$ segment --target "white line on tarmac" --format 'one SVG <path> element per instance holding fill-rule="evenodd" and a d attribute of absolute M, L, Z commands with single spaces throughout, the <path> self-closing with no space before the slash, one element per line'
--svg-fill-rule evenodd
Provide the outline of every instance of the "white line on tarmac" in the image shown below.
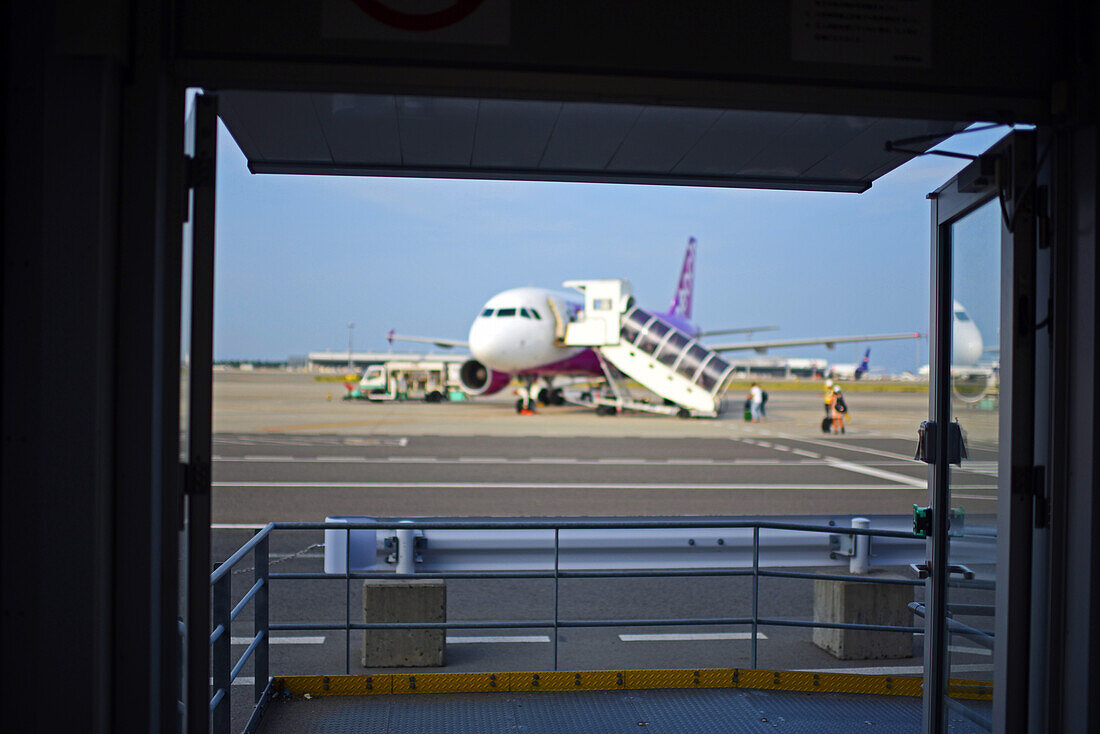
<path fill-rule="evenodd" d="M 960 494 L 952 491 L 951 498 L 975 500 L 996 501 L 998 498 L 994 495 L 982 495 Z"/>
<path fill-rule="evenodd" d="M 822 458 L 821 454 L 816 453 L 802 450 L 798 449 L 792 449 L 792 453 L 805 457 L 815 459 L 820 459 Z"/>
<path fill-rule="evenodd" d="M 280 636 L 269 638 L 269 644 L 274 645 L 315 645 L 324 644 L 326 636 Z M 236 645 L 248 645 L 253 641 L 253 637 L 231 637 L 231 644 Z"/>
<path fill-rule="evenodd" d="M 471 644 L 494 643 L 550 643 L 550 636 L 540 635 L 535 635 L 531 636 L 446 636 L 446 644 Z"/>
<path fill-rule="evenodd" d="M 484 482 L 338 482 L 227 481 L 211 483 L 213 487 L 230 488 L 344 488 L 367 489 L 433 488 L 438 489 L 491 489 L 495 488 L 534 489 L 597 489 L 724 490 L 892 490 L 903 489 L 896 484 L 882 485 L 807 484 L 779 484 L 765 483 L 743 484 L 693 483 L 529 483 L 507 482 L 492 483 Z"/>
<path fill-rule="evenodd" d="M 897 460 L 901 460 L 911 463 L 917 463 L 911 456 L 870 448 L 851 445 L 844 442 L 832 441 L 826 441 L 785 434 L 776 434 L 777 436 L 788 440 L 805 443 L 830 448 L 869 454 L 876 455 Z"/>
<path fill-rule="evenodd" d="M 618 634 L 619 639 L 624 642 L 652 642 L 675 641 L 724 640 L 752 640 L 752 632 L 721 632 L 719 633 L 662 633 L 640 634 Z M 757 640 L 763 640 L 769 639 L 764 633 L 757 632 Z"/>
<path fill-rule="evenodd" d="M 891 471 L 885 471 L 861 464 L 857 464 L 847 461 L 825 457 L 825 461 L 831 466 L 858 474 L 864 474 L 870 477 L 876 477 L 912 487 L 928 487 L 927 480 L 908 477 L 903 474 L 897 474 Z"/>

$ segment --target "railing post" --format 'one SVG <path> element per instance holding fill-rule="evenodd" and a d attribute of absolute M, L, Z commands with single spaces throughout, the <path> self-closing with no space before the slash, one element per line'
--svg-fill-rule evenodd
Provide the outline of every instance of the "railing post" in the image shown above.
<path fill-rule="evenodd" d="M 753 549 L 752 604 L 751 653 L 750 668 L 757 669 L 758 612 L 759 563 L 759 548 L 760 528 L 758 524 L 753 526 Z"/>
<path fill-rule="evenodd" d="M 221 695 L 212 712 L 212 730 L 214 734 L 229 734 L 231 725 L 231 710 L 230 706 L 231 690 L 230 672 L 231 638 L 230 620 L 231 606 L 231 587 L 232 573 L 226 573 L 214 582 L 212 593 L 212 620 L 215 628 L 222 627 L 221 635 L 214 641 L 212 651 L 213 687 L 216 692 L 220 691 Z"/>
<path fill-rule="evenodd" d="M 853 535 L 852 539 L 853 543 L 853 552 L 849 564 L 849 572 L 853 574 L 864 575 L 869 572 L 870 544 L 871 540 L 869 535 Z M 860 517 L 851 518 L 851 528 L 868 529 L 870 522 L 868 518 Z"/>
<path fill-rule="evenodd" d="M 257 544 L 254 551 L 254 582 L 261 584 L 256 594 L 254 602 L 254 634 L 263 636 L 255 652 L 254 674 L 255 678 L 254 683 L 255 702 L 260 702 L 269 680 L 269 644 L 270 640 L 269 619 L 269 593 L 270 587 L 269 564 L 269 535 L 265 535 Z"/>
<path fill-rule="evenodd" d="M 558 671 L 558 647 L 559 601 L 559 566 L 560 550 L 559 537 L 560 529 L 555 527 L 554 534 L 554 601 L 553 658 L 553 670 Z"/>
<path fill-rule="evenodd" d="M 351 545 L 350 534 L 350 529 L 346 531 L 345 552 L 345 614 L 346 618 L 345 623 L 345 674 L 350 675 L 350 634 L 351 630 L 350 623 L 350 552 Z"/>

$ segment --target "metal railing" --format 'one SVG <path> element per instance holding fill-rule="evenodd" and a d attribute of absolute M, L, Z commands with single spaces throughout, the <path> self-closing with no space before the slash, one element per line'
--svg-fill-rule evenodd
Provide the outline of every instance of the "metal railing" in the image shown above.
<path fill-rule="evenodd" d="M 750 668 L 757 668 L 758 629 L 763 626 L 922 633 L 924 627 L 832 622 L 761 617 L 759 613 L 759 578 L 826 580 L 917 586 L 925 584 L 919 580 L 762 569 L 760 554 L 760 530 L 815 532 L 856 536 L 921 539 L 910 532 L 857 527 L 847 528 L 764 521 L 726 521 L 704 518 L 677 519 L 531 520 L 388 520 L 352 523 L 268 523 L 211 574 L 213 630 L 209 638 L 212 647 L 213 689 L 210 706 L 214 734 L 226 734 L 230 729 L 231 686 L 249 660 L 254 659 L 254 695 L 256 706 L 249 729 L 262 713 L 267 700 L 270 675 L 268 651 L 271 631 L 345 631 L 345 672 L 350 674 L 351 631 L 401 629 L 508 629 L 553 628 L 553 668 L 558 669 L 558 630 L 565 628 L 736 625 L 751 626 Z M 402 579 L 553 579 L 553 616 L 549 618 L 511 621 L 407 622 L 351 622 L 351 580 Z M 351 570 L 352 530 L 413 530 L 550 530 L 554 531 L 553 570 L 495 571 L 460 571 L 408 573 Z M 561 619 L 559 612 L 559 586 L 562 579 L 686 577 L 730 577 L 752 576 L 752 613 L 749 617 L 612 619 Z M 572 570 L 560 568 L 560 533 L 565 530 L 623 529 L 752 529 L 752 568 L 705 568 Z M 322 580 L 345 581 L 345 618 L 343 622 L 271 623 L 269 617 L 269 589 L 274 580 Z M 272 573 L 269 568 L 269 538 L 275 530 L 320 531 L 338 530 L 346 534 L 344 573 L 302 572 Z M 248 604 L 255 602 L 252 640 L 236 662 L 231 660 L 231 626 Z M 251 553 L 254 557 L 253 584 L 236 605 L 231 605 L 231 583 L 234 567 Z M 992 589 L 992 581 L 952 581 L 953 586 Z"/>

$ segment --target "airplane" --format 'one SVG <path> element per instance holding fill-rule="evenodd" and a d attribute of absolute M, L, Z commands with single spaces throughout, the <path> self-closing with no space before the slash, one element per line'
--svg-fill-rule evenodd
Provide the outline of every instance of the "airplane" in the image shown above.
<path fill-rule="evenodd" d="M 560 382 L 555 387 L 555 379 L 572 378 L 609 380 L 608 369 L 599 349 L 587 346 L 572 346 L 564 343 L 568 327 L 584 320 L 584 304 L 573 295 L 538 287 L 522 287 L 502 291 L 488 299 L 472 323 L 467 341 L 400 335 L 391 330 L 387 336 L 391 343 L 395 340 L 426 343 L 445 348 L 466 347 L 473 356 L 460 367 L 459 376 L 464 391 L 473 396 L 490 395 L 501 391 L 517 376 L 525 383 L 516 402 L 516 412 L 532 412 L 536 403 L 560 405 L 566 402 Z M 773 348 L 824 344 L 831 349 L 838 343 L 919 338 L 919 333 L 873 335 L 743 342 L 723 344 L 702 344 L 703 337 L 734 333 L 749 334 L 777 329 L 773 325 L 704 332 L 692 323 L 692 305 L 697 241 L 693 236 L 688 242 L 678 282 L 670 308 L 655 315 L 664 333 L 679 332 L 680 338 L 688 340 L 685 349 L 697 343 L 714 353 L 752 350 L 762 354 Z M 584 291 L 586 284 L 606 283 L 611 281 L 568 281 L 562 285 Z M 623 313 L 635 308 L 633 296 L 627 296 Z M 597 309 L 604 305 L 597 299 L 594 304 Z"/>
<path fill-rule="evenodd" d="M 861 361 L 858 365 L 853 363 L 841 364 L 832 364 L 828 371 L 832 378 L 846 380 L 858 380 L 869 371 L 869 360 L 870 348 L 867 348 Z"/>
<path fill-rule="evenodd" d="M 999 352 L 999 348 L 986 348 L 979 328 L 960 302 L 953 300 L 952 327 L 952 351 L 951 364 L 952 392 L 960 401 L 973 403 L 980 401 L 998 384 L 999 368 L 999 359 L 989 360 L 982 360 L 983 354 Z M 930 365 L 922 365 L 918 371 L 919 376 L 926 377 L 930 376 Z"/>

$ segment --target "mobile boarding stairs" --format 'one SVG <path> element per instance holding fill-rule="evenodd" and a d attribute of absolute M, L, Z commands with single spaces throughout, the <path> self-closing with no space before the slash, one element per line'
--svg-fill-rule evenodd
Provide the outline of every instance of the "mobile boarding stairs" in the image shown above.
<path fill-rule="evenodd" d="M 585 309 L 566 325 L 561 343 L 565 346 L 585 346 L 593 348 L 598 357 L 611 393 L 593 400 L 599 413 L 608 414 L 631 410 L 688 417 L 716 417 L 721 410 L 723 394 L 733 370 L 732 365 L 688 334 L 662 318 L 635 305 L 630 282 L 622 279 L 569 280 L 562 285 L 580 290 L 585 296 Z M 630 393 L 626 379 L 633 380 L 664 400 L 663 404 L 636 399 Z"/>

